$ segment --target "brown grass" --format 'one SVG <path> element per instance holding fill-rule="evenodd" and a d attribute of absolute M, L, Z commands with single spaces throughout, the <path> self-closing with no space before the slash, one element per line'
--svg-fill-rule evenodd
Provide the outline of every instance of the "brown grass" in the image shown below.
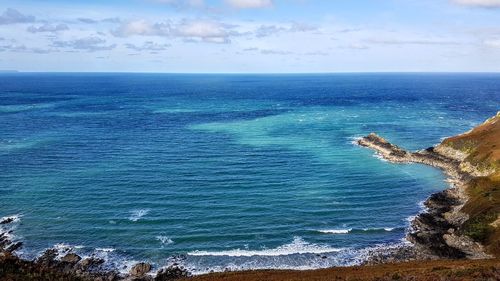
<path fill-rule="evenodd" d="M 281 271 L 277 270 L 219 273 L 206 275 L 185 279 L 183 281 L 275 281 L 323 281 L 346 280 L 415 280 L 413 281 L 425 280 L 500 280 L 500 260 L 497 259 L 493 260 L 473 260 L 451 261 L 429 261 L 379 265 L 373 266 L 345 267 L 306 271 Z"/>
<path fill-rule="evenodd" d="M 497 115 L 489 119 L 483 124 L 464 134 L 445 139 L 442 144 L 470 154 L 464 160 L 481 169 L 494 169 L 494 173 L 487 177 L 482 177 L 473 179 L 468 188 L 469 199 L 463 210 L 470 216 L 469 220 L 466 222 L 464 232 L 471 237 L 485 245 L 488 252 L 500 258 L 500 227 L 495 227 L 490 224 L 499 218 L 500 210 L 500 111 Z"/>
<path fill-rule="evenodd" d="M 500 162 L 500 113 L 489 119 L 484 123 L 467 133 L 445 139 L 442 143 L 447 146 L 449 146 L 469 154 L 465 161 L 467 161 L 478 166 L 482 164 L 495 168 L 499 174 Z"/>

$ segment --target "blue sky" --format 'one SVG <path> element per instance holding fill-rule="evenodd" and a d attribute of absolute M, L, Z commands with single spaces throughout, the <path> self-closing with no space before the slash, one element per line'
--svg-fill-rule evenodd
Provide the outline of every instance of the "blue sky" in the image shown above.
<path fill-rule="evenodd" d="M 500 71 L 500 0 L 107 0 L 75 0 L 71 1 L 53 0 L 24 1 L 20 0 L 0 0 L 0 69 L 11 69 L 23 71 L 92 71 L 236 73 L 372 72 L 413 71 Z"/>

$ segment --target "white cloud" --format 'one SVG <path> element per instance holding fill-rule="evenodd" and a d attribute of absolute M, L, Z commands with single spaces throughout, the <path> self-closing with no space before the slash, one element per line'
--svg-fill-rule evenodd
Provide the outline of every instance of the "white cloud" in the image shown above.
<path fill-rule="evenodd" d="M 412 39 L 408 40 L 404 39 L 403 40 L 399 39 L 368 39 L 370 40 L 365 40 L 365 42 L 374 44 L 389 45 L 458 45 L 462 44 L 460 42 L 452 41 L 437 40 L 421 39 Z"/>
<path fill-rule="evenodd" d="M 91 52 L 109 50 L 116 48 L 116 44 L 106 45 L 106 40 L 95 36 L 89 36 L 87 37 L 81 38 L 73 40 L 65 41 L 54 41 L 52 45 L 53 47 L 62 48 L 69 48 L 77 50 L 85 50 Z"/>
<path fill-rule="evenodd" d="M 186 37 L 212 38 L 221 37 L 227 37 L 228 34 L 224 27 L 219 23 L 215 22 L 203 21 L 186 21 L 179 25 L 176 29 L 176 33 L 181 36 Z"/>
<path fill-rule="evenodd" d="M 0 45 L 0 52 L 9 51 L 7 52 L 24 53 L 45 54 L 51 53 L 54 52 L 58 52 L 58 50 L 54 49 L 35 48 L 29 47 L 23 44 L 19 44 L 11 43 L 13 44 L 4 45 Z"/>
<path fill-rule="evenodd" d="M 204 0 L 151 0 L 151 1 L 159 3 L 171 5 L 177 7 L 186 7 L 199 8 L 203 7 L 205 3 Z"/>
<path fill-rule="evenodd" d="M 496 8 L 500 8 L 500 0 L 452 0 L 452 2 L 453 2 L 460 5 L 477 7 Z"/>
<path fill-rule="evenodd" d="M 10 8 L 9 8 L 3 12 L 4 13 L 0 15 L 0 25 L 12 24 L 21 23 L 26 23 L 33 22 L 35 21 L 35 17 L 30 15 L 25 15 L 21 13 L 17 10 Z"/>
<path fill-rule="evenodd" d="M 346 46 L 342 46 L 339 48 L 343 49 L 360 50 L 366 50 L 370 48 L 366 45 L 361 43 L 352 43 Z"/>
<path fill-rule="evenodd" d="M 115 18 L 94 19 L 90 18 L 78 18 L 77 20 L 82 23 L 89 24 L 108 23 L 120 23 L 121 21 L 121 19 L 117 17 L 113 17 Z"/>
<path fill-rule="evenodd" d="M 273 4 L 272 0 L 226 0 L 226 3 L 235 8 L 242 9 L 249 9 L 262 8 L 271 7 Z"/>
<path fill-rule="evenodd" d="M 112 34 L 118 37 L 126 37 L 138 35 L 143 36 L 168 36 L 171 32 L 171 28 L 170 23 L 157 23 L 153 24 L 145 20 L 134 20 L 136 21 L 131 21 L 121 24 L 118 29 L 111 31 Z"/>
<path fill-rule="evenodd" d="M 200 41 L 212 43 L 229 43 L 231 35 L 232 36 L 242 35 L 236 31 L 232 30 L 233 27 L 216 21 L 206 20 L 183 20 L 177 23 L 171 22 L 150 23 L 144 20 L 139 20 L 137 21 L 133 21 L 122 24 L 118 29 L 111 31 L 112 34 L 118 37 L 141 36 L 154 36 L 178 38 L 182 38 L 186 41 L 193 42 Z"/>
<path fill-rule="evenodd" d="M 269 49 L 264 49 L 260 50 L 260 53 L 266 55 L 288 55 L 293 54 L 292 52 L 288 51 L 281 50 Z"/>
<path fill-rule="evenodd" d="M 137 51 L 147 51 L 154 52 L 163 51 L 172 46 L 169 44 L 161 44 L 150 41 L 146 41 L 148 42 L 145 42 L 141 45 L 129 44 L 125 44 L 125 47 L 132 50 Z"/>
<path fill-rule="evenodd" d="M 486 46 L 492 48 L 499 48 L 500 50 L 500 39 L 495 39 L 491 40 L 486 40 L 482 43 Z"/>
<path fill-rule="evenodd" d="M 285 32 L 304 32 L 317 31 L 318 29 L 317 27 L 312 25 L 301 23 L 294 22 L 289 26 L 267 25 L 262 25 L 258 27 L 255 31 L 255 36 L 259 38 L 266 37 L 274 35 Z"/>
<path fill-rule="evenodd" d="M 54 25 L 47 23 L 44 24 L 38 27 L 34 26 L 31 26 L 27 28 L 27 31 L 32 33 L 47 32 L 55 32 L 67 30 L 70 28 L 65 24 L 60 24 Z"/>

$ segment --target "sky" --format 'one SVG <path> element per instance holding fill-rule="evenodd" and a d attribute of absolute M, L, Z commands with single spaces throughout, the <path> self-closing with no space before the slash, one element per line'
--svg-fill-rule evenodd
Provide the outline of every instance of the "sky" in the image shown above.
<path fill-rule="evenodd" d="M 178 73 L 307 73 L 332 72 L 500 72 L 500 0 L 97 0 L 0 0 L 0 70 L 63 72 L 155 72 Z"/>

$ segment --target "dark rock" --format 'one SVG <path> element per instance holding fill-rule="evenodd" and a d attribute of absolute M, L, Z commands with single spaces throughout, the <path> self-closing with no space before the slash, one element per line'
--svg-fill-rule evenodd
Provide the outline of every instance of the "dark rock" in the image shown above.
<path fill-rule="evenodd" d="M 178 279 L 187 277 L 189 276 L 188 271 L 183 268 L 176 266 L 170 266 L 170 267 L 162 269 L 159 271 L 154 279 L 154 281 L 165 281 Z"/>
<path fill-rule="evenodd" d="M 54 259 L 56 258 L 58 253 L 57 250 L 53 249 L 48 249 L 36 260 L 36 264 L 37 264 L 43 267 L 52 267 L 56 265 L 57 263 L 58 262 Z"/>
<path fill-rule="evenodd" d="M 2 249 L 7 245 L 11 242 L 9 241 L 7 236 L 3 233 L 1 233 L 0 236 L 0 249 Z"/>
<path fill-rule="evenodd" d="M 79 266 L 83 271 L 87 271 L 88 270 L 99 266 L 103 264 L 104 262 L 104 260 L 99 258 L 91 257 L 87 258 L 86 258 L 80 261 Z"/>
<path fill-rule="evenodd" d="M 454 187 L 434 194 L 424 203 L 427 208 L 425 212 L 417 216 L 412 223 L 412 232 L 408 234 L 408 240 L 414 243 L 416 247 L 435 257 L 442 258 L 464 258 L 466 255 L 462 248 L 466 249 L 461 244 L 460 249 L 455 248 L 456 244 L 450 246 L 444 238 L 450 228 L 460 229 L 463 215 L 455 211 L 457 206 L 462 205 L 464 199 L 457 191 Z M 442 169 L 451 179 L 462 184 L 467 183 L 472 176 L 460 168 L 460 161 L 442 154 L 436 149 L 432 147 L 416 152 L 408 152 L 391 143 L 373 133 L 358 140 L 359 145 L 371 148 L 375 150 L 386 159 L 392 162 L 399 163 L 420 163 L 436 167 Z"/>
<path fill-rule="evenodd" d="M 10 223 L 14 221 L 14 218 L 10 217 L 6 218 L 1 221 L 0 222 L 1 225 Z"/>
<path fill-rule="evenodd" d="M 151 271 L 152 267 L 150 264 L 146 263 L 138 263 L 131 268 L 130 272 L 129 272 L 131 276 L 138 277 L 144 276 L 146 274 L 150 271 Z"/>
<path fill-rule="evenodd" d="M 11 252 L 13 252 L 21 248 L 23 244 L 22 242 L 17 242 L 13 244 L 6 248 L 6 251 Z"/>
<path fill-rule="evenodd" d="M 62 262 L 66 262 L 69 263 L 74 264 L 78 263 L 81 259 L 81 257 L 76 254 L 72 253 L 70 253 L 66 255 L 61 259 Z"/>

